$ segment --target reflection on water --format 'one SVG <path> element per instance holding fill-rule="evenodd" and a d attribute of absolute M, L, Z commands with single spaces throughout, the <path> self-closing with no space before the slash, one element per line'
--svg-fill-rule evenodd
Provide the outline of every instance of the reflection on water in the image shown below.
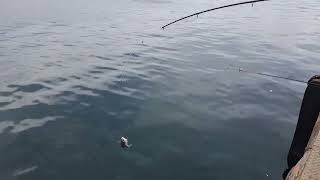
<path fill-rule="evenodd" d="M 319 72 L 320 8 L 318 1 L 311 1 L 301 4 L 297 1 L 278 1 L 234 8 L 204 15 L 174 25 L 163 31 L 160 27 L 172 20 L 187 14 L 227 3 L 223 1 L 212 2 L 207 0 L 191 1 L 154 0 L 86 1 L 43 1 L 33 0 L 26 2 L 12 0 L 2 3 L 0 10 L 0 178 L 6 180 L 33 180 L 141 179 L 279 179 L 285 163 L 286 154 L 293 134 L 305 85 L 280 79 L 245 74 L 232 70 L 241 67 L 249 70 L 304 80 Z M 127 136 L 134 146 L 124 152 L 117 142 L 121 136 Z"/>

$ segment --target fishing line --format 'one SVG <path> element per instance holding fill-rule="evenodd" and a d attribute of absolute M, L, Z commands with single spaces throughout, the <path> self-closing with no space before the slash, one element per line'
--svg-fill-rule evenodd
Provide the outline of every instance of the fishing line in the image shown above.
<path fill-rule="evenodd" d="M 195 13 L 181 18 L 167 24 L 162 27 L 163 30 L 166 27 L 176 23 L 185 19 L 189 18 L 193 16 L 199 16 L 197 15 L 205 13 L 207 12 L 216 10 L 230 7 L 235 6 L 246 4 L 251 4 L 253 5 L 255 3 L 265 1 L 271 1 L 269 0 L 252 0 L 254 1 L 249 1 L 243 2 L 232 4 L 222 6 L 210 9 Z"/>
<path fill-rule="evenodd" d="M 301 83 L 305 84 L 309 84 L 308 83 L 307 81 L 299 80 L 287 77 L 279 76 L 280 75 L 275 75 L 263 73 L 250 71 L 245 70 L 241 68 L 238 69 L 240 73 L 241 72 L 245 73 L 258 75 L 263 76 L 276 78 L 288 80 Z M 234 68 L 233 70 L 235 70 Z"/>

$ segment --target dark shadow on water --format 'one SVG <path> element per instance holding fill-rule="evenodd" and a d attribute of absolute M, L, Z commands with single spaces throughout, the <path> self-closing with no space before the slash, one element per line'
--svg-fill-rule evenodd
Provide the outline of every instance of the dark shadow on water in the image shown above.
<path fill-rule="evenodd" d="M 45 86 L 41 84 L 29 84 L 27 85 L 8 85 L 8 87 L 13 89 L 15 90 L 9 91 L 0 91 L 0 96 L 11 96 L 15 94 L 17 92 L 31 93 L 42 90 L 49 90 L 50 88 Z"/>
<path fill-rule="evenodd" d="M 30 84 L 26 85 L 10 85 L 7 87 L 11 88 L 15 88 L 16 90 L 12 92 L 29 92 L 29 93 L 38 91 L 43 89 L 47 89 L 47 90 L 51 88 L 45 86 L 41 84 Z"/>
<path fill-rule="evenodd" d="M 126 56 L 137 58 L 141 56 L 137 53 L 124 53 L 125 57 Z"/>
<path fill-rule="evenodd" d="M 112 58 L 101 56 L 95 55 L 91 55 L 88 57 L 92 57 L 97 58 L 101 60 L 109 60 L 107 61 L 114 60 Z"/>

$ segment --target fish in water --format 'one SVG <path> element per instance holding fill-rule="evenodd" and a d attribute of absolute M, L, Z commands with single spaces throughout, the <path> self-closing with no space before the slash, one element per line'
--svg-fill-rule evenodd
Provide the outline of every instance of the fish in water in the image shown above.
<path fill-rule="evenodd" d="M 128 141 L 128 139 L 124 137 L 121 137 L 120 142 L 121 147 L 124 148 L 129 148 L 133 145 L 131 143 L 129 146 Z"/>

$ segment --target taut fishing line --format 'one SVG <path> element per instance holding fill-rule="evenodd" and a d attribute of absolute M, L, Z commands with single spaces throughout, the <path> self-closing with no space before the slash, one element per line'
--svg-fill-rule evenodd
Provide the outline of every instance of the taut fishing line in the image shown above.
<path fill-rule="evenodd" d="M 301 83 L 308 84 L 308 82 L 303 80 L 298 80 L 293 78 L 285 77 L 277 75 L 268 74 L 264 73 L 256 72 L 244 70 L 243 68 L 239 68 L 239 72 L 241 72 L 245 73 L 258 75 L 263 76 L 276 78 L 281 79 L 292 81 Z"/>

